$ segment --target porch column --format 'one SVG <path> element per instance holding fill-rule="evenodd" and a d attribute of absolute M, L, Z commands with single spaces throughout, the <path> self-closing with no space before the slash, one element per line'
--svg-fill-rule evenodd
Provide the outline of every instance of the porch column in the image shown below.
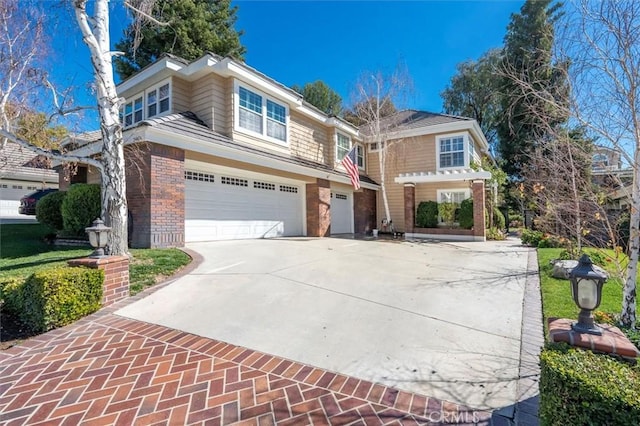
<path fill-rule="evenodd" d="M 415 225 L 415 183 L 408 183 L 404 185 L 404 213 L 405 233 L 413 233 Z"/>
<path fill-rule="evenodd" d="M 321 237 L 330 236 L 331 215 L 330 210 L 331 198 L 330 181 L 323 179 L 317 179 L 317 183 L 310 183 L 306 185 L 307 230 L 307 235 L 311 237 Z"/>
<path fill-rule="evenodd" d="M 485 189 L 484 180 L 474 180 L 472 183 L 473 211 L 474 223 L 474 240 L 479 241 L 486 241 L 485 230 L 486 227 L 484 210 L 485 202 Z"/>

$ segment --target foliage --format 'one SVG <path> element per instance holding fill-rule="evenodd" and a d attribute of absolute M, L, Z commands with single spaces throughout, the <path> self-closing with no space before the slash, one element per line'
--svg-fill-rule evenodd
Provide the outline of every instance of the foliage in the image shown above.
<path fill-rule="evenodd" d="M 12 310 L 13 314 L 19 317 L 22 323 L 30 330 L 43 332 L 55 328 L 63 326 L 98 310 L 101 306 L 104 271 L 96 269 L 69 267 L 60 267 L 36 272 L 28 278 L 21 284 L 5 287 L 4 292 L 9 302 L 6 307 Z"/>
<path fill-rule="evenodd" d="M 231 7 L 231 0 L 157 0 L 149 14 L 158 20 L 169 25 L 158 25 L 154 23 L 144 23 L 140 29 L 135 21 L 125 31 L 125 37 L 116 43 L 116 49 L 125 53 L 114 59 L 116 70 L 121 79 L 125 79 L 156 60 L 164 53 L 169 53 L 190 61 L 198 58 L 209 52 L 223 56 L 231 56 L 242 60 L 246 50 L 240 43 L 241 32 L 235 30 L 237 6 Z"/>
<path fill-rule="evenodd" d="M 175 273 L 191 262 L 191 258 L 184 252 L 178 249 L 136 249 L 130 251 L 133 256 L 130 262 L 129 270 L 130 278 L 130 292 L 132 296 L 148 287 L 154 285 L 159 280 L 167 277 Z"/>
<path fill-rule="evenodd" d="M 566 122 L 568 116 L 558 109 L 549 108 L 547 100 L 539 98 L 523 89 L 522 84 L 513 80 L 512 75 L 524 80 L 526 85 L 545 89 L 548 94 L 560 104 L 566 104 L 567 86 L 563 65 L 552 62 L 552 51 L 554 40 L 554 24 L 560 16 L 561 3 L 552 4 L 552 0 L 526 0 L 518 14 L 512 14 L 505 38 L 501 70 L 506 76 L 502 79 L 501 90 L 501 113 L 503 117 L 497 129 L 499 153 L 504 161 L 503 168 L 511 177 L 520 178 L 523 166 L 539 140 L 545 137 L 549 126 L 553 127 Z M 536 112 L 544 112 L 546 122 L 542 122 Z"/>
<path fill-rule="evenodd" d="M 462 201 L 460 205 L 459 216 L 459 224 L 461 228 L 466 229 L 472 229 L 474 225 L 473 204 L 473 198 L 469 198 Z"/>
<path fill-rule="evenodd" d="M 101 211 L 100 186 L 96 184 L 82 184 L 78 183 L 70 186 L 66 196 L 62 203 L 61 210 L 63 218 L 64 230 L 66 234 L 74 236 L 85 236 L 85 228 L 89 227 L 95 219 L 100 217 Z"/>
<path fill-rule="evenodd" d="M 505 229 L 506 227 L 506 223 L 504 215 L 501 210 L 497 208 L 493 208 L 493 226 L 498 229 Z"/>
<path fill-rule="evenodd" d="M 489 240 L 495 240 L 499 241 L 504 240 L 506 239 L 506 235 L 504 233 L 500 228 L 493 227 L 491 228 L 486 229 L 486 238 Z"/>
<path fill-rule="evenodd" d="M 458 207 L 458 203 L 448 202 L 443 202 L 438 204 L 438 212 L 443 221 L 449 226 L 453 226 L 455 219 L 455 214 Z"/>
<path fill-rule="evenodd" d="M 527 229 L 523 229 L 521 237 L 522 244 L 531 246 L 538 247 L 539 242 L 544 238 L 544 234 L 540 231 L 533 230 Z"/>
<path fill-rule="evenodd" d="M 36 205 L 36 217 L 39 222 L 57 231 L 63 230 L 64 224 L 62 214 L 62 204 L 66 196 L 66 191 L 56 191 L 48 194 L 41 198 Z"/>
<path fill-rule="evenodd" d="M 476 120 L 492 147 L 496 142 L 496 129 L 501 116 L 500 109 L 500 79 L 496 79 L 496 72 L 501 60 L 501 49 L 493 49 L 483 54 L 478 61 L 468 60 L 457 65 L 457 71 L 446 88 L 441 94 L 443 101 L 443 109 L 445 113 L 472 118 Z"/>
<path fill-rule="evenodd" d="M 566 345 L 552 345 L 541 352 L 540 409 L 539 409 L 541 424 L 545 425 L 636 424 L 640 421 L 640 372 L 637 368 L 603 355 L 596 355 L 591 352 L 570 348 Z"/>
<path fill-rule="evenodd" d="M 16 131 L 16 135 L 38 147 L 50 149 L 58 149 L 62 140 L 68 135 L 68 131 L 63 125 L 51 126 L 49 118 L 45 113 L 35 113 L 31 111 L 25 111 L 24 108 L 21 112 Z M 39 159 L 43 165 L 49 166 L 44 163 L 45 159 Z"/>
<path fill-rule="evenodd" d="M 538 243 L 537 248 L 561 248 L 567 246 L 568 242 L 566 239 L 552 235 L 547 234 L 543 234 L 543 236 Z"/>
<path fill-rule="evenodd" d="M 341 114 L 342 110 L 342 99 L 339 94 L 322 81 L 319 80 L 313 83 L 308 83 L 301 87 L 297 85 L 292 86 L 292 89 L 303 95 L 305 100 L 330 116 L 337 116 Z"/>
<path fill-rule="evenodd" d="M 378 115 L 380 119 L 391 116 L 397 112 L 397 109 L 391 96 L 383 96 L 378 103 L 378 100 L 372 96 L 359 101 L 343 111 L 343 118 L 358 127 L 375 121 L 371 111 L 378 111 L 373 113 Z M 379 108 L 374 106 L 379 104 Z"/>
<path fill-rule="evenodd" d="M 438 226 L 438 203 L 434 201 L 424 201 L 419 203 L 417 210 L 416 217 L 416 226 L 423 228 L 434 228 Z"/>

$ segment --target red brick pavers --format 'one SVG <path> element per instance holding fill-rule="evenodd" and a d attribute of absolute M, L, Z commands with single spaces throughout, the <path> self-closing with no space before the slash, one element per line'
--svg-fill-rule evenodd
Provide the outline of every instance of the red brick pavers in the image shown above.
<path fill-rule="evenodd" d="M 116 316 L 113 308 L 107 308 L 74 324 L 31 339 L 0 354 L 0 425 L 36 424 L 43 425 L 132 425 L 234 424 L 245 425 L 393 425 L 490 423 L 490 414 L 330 372 L 251 350 L 168 328 Z"/>

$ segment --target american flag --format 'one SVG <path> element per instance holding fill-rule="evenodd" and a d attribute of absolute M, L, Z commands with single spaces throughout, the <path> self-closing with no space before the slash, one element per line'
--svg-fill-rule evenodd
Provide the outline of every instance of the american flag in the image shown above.
<path fill-rule="evenodd" d="M 360 184 L 359 173 L 357 165 L 356 152 L 357 146 L 354 146 L 348 154 L 342 159 L 341 163 L 347 172 L 350 178 L 352 184 L 355 190 L 357 190 L 360 188 Z"/>

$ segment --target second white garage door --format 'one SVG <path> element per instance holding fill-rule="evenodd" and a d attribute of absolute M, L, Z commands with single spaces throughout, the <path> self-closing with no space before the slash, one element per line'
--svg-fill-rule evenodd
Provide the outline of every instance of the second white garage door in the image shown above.
<path fill-rule="evenodd" d="M 271 176 L 243 176 L 239 174 L 192 171 L 185 171 L 185 242 L 256 238 L 270 238 L 284 236 L 303 236 L 303 183 L 297 185 L 290 182 L 279 182 Z"/>
<path fill-rule="evenodd" d="M 331 192 L 331 205 L 330 209 L 331 213 L 331 233 L 336 234 L 353 233 L 353 209 L 351 200 L 352 194 L 336 192 Z"/>

